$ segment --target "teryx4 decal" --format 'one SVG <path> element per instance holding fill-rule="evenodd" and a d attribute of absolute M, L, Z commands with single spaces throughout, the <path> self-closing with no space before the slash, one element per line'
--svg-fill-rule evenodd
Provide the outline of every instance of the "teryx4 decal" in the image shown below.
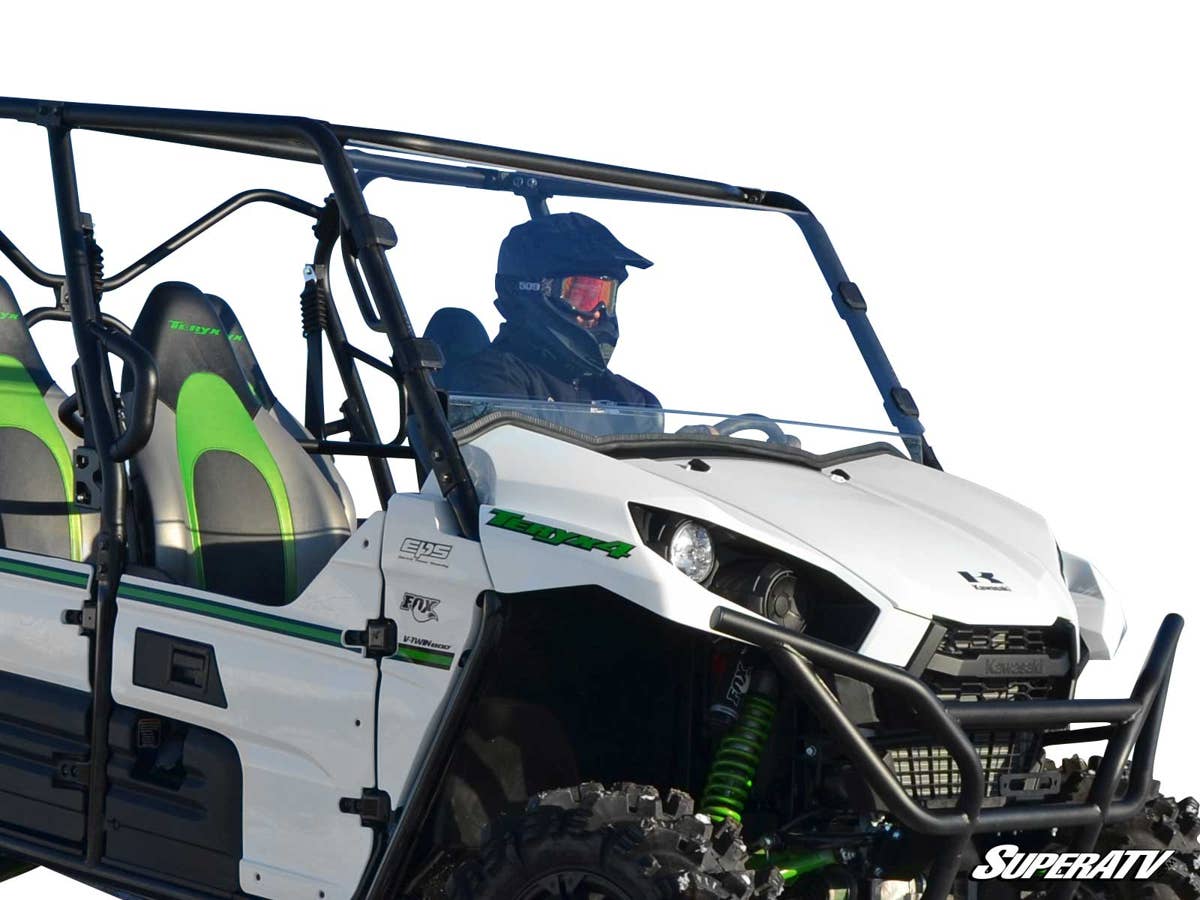
<path fill-rule="evenodd" d="M 587 551 L 599 551 L 607 554 L 612 559 L 622 559 L 628 557 L 634 549 L 634 544 L 618 541 L 607 541 L 554 526 L 528 521 L 523 514 L 496 508 L 491 511 L 491 519 L 486 523 L 490 526 L 526 534 L 536 541 L 557 546 L 568 546 Z"/>
<path fill-rule="evenodd" d="M 959 573 L 974 589 L 984 591 L 1011 591 L 1010 587 L 990 572 L 977 572 L 959 571 Z"/>

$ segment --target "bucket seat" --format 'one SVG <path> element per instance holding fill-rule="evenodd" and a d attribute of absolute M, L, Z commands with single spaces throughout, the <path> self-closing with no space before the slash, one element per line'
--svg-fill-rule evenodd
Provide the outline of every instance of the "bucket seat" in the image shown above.
<path fill-rule="evenodd" d="M 34 343 L 9 284 L 0 278 L 0 548 L 83 562 L 89 555 L 98 525 L 98 514 L 80 509 L 75 503 L 75 473 L 73 449 L 81 443 L 59 420 L 58 411 L 66 396 L 53 381 Z"/>
<path fill-rule="evenodd" d="M 351 533 L 356 521 L 348 490 L 329 460 L 311 456 L 297 442 L 310 436 L 274 397 L 234 312 L 224 301 L 183 282 L 168 282 L 153 289 L 133 329 L 133 337 L 154 356 L 160 379 L 155 425 L 147 446 L 132 460 L 131 479 L 144 515 L 153 521 L 152 559 L 146 561 L 178 583 L 264 604 L 283 605 L 299 595 Z"/>

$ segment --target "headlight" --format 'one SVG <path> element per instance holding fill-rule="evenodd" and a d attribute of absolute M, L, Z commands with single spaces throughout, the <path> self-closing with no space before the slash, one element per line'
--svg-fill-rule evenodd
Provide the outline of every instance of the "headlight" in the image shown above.
<path fill-rule="evenodd" d="M 666 558 L 681 572 L 698 583 L 703 583 L 712 575 L 717 561 L 712 537 L 708 529 L 701 525 L 692 521 L 685 520 L 676 526 L 667 546 Z"/>
<path fill-rule="evenodd" d="M 794 632 L 804 632 L 808 623 L 810 602 L 806 592 L 802 591 L 797 575 L 793 568 L 775 561 L 745 560 L 723 568 L 714 582 L 713 591 L 722 595 Z"/>
<path fill-rule="evenodd" d="M 635 526 L 645 545 L 689 578 L 714 593 L 764 617 L 793 632 L 800 632 L 850 649 L 860 646 L 879 614 L 879 607 L 827 570 L 735 532 L 726 527 L 668 510 L 631 503 L 629 508 Z"/>

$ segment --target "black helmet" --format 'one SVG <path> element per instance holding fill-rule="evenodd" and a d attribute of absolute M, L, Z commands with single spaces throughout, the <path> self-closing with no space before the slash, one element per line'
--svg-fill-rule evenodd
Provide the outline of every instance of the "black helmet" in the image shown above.
<path fill-rule="evenodd" d="M 513 228 L 500 246 L 495 287 L 498 294 L 497 306 L 508 322 L 544 346 L 539 347 L 566 369 L 603 372 L 612 353 L 619 334 L 614 306 L 616 286 L 625 280 L 628 266 L 647 268 L 653 263 L 621 244 L 604 225 L 578 212 L 540 216 Z M 602 279 L 611 283 L 598 303 L 594 295 L 585 315 L 567 299 L 567 291 L 581 276 L 591 280 Z"/>

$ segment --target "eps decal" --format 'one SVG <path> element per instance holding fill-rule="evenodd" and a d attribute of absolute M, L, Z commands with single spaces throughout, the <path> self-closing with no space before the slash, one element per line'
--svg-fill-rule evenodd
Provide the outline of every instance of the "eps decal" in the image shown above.
<path fill-rule="evenodd" d="M 414 537 L 407 537 L 402 540 L 399 551 L 399 558 L 424 564 L 432 565 L 443 568 L 448 568 L 447 562 L 453 549 L 451 545 L 438 543 Z"/>
<path fill-rule="evenodd" d="M 628 557 L 634 549 L 634 544 L 618 541 L 606 541 L 600 538 L 592 537 L 563 528 L 527 520 L 523 514 L 496 508 L 491 511 L 491 519 L 486 523 L 490 526 L 525 534 L 536 541 L 557 546 L 568 546 L 587 551 L 599 551 L 607 554 L 611 559 L 622 559 Z"/>

